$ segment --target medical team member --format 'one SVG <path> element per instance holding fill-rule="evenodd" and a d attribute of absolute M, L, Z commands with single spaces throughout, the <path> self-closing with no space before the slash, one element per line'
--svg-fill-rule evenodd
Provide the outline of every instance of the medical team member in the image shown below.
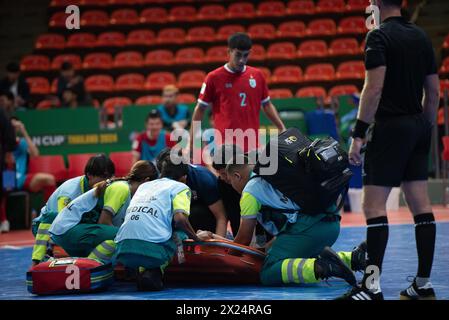
<path fill-rule="evenodd" d="M 98 154 L 90 158 L 85 166 L 84 175 L 70 179 L 65 182 L 59 187 L 55 191 L 50 197 L 37 218 L 33 220 L 33 224 L 32 231 L 36 238 L 35 246 L 33 247 L 32 260 L 34 266 L 43 260 L 45 256 L 50 238 L 48 230 L 59 212 L 64 208 L 74 199 L 88 191 L 96 184 L 104 180 L 111 178 L 115 173 L 115 167 L 113 162 L 104 154 Z"/>
<path fill-rule="evenodd" d="M 111 258 L 115 248 L 114 239 L 119 227 L 123 222 L 126 210 L 134 193 L 142 183 L 156 179 L 157 173 L 155 166 L 148 161 L 142 160 L 135 163 L 125 179 L 108 180 L 101 182 L 93 189 L 85 193 L 68 204 L 57 216 L 49 230 L 52 240 L 66 251 L 70 256 L 79 257 L 86 257 L 106 261 Z"/>
<path fill-rule="evenodd" d="M 352 285 L 355 285 L 356 280 L 352 271 L 364 270 L 365 264 L 365 256 L 366 248 L 364 242 L 351 252 L 342 252 L 336 253 L 330 248 L 338 237 L 340 229 L 340 215 L 326 213 L 311 215 L 300 214 L 298 205 L 286 197 L 261 177 L 253 177 L 253 166 L 248 164 L 248 160 L 245 156 L 244 164 L 235 164 L 229 163 L 226 167 L 228 178 L 235 190 L 242 194 L 240 204 L 241 224 L 234 242 L 245 245 L 250 245 L 257 222 L 261 224 L 266 230 L 275 237 L 267 251 L 267 255 L 261 271 L 261 282 L 265 285 L 273 285 L 311 283 L 315 283 L 330 277 L 342 278 Z M 263 207 L 268 207 L 280 209 L 287 212 L 273 212 L 265 211 Z"/>
<path fill-rule="evenodd" d="M 116 260 L 129 268 L 137 270 L 137 287 L 139 291 L 162 290 L 163 286 L 162 278 L 164 269 L 172 259 L 177 249 L 182 253 L 182 240 L 189 237 L 195 240 L 199 240 L 188 220 L 190 209 L 191 191 L 185 183 L 189 166 L 183 163 L 175 165 L 169 158 L 165 158 L 161 164 L 161 178 L 156 180 L 144 183 L 139 187 L 127 210 L 125 220 L 118 232 L 115 240 L 117 244 L 115 255 Z"/>

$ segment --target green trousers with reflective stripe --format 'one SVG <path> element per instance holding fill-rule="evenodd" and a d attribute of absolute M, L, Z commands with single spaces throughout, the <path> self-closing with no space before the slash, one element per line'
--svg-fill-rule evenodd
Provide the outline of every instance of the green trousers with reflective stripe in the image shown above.
<path fill-rule="evenodd" d="M 53 235 L 52 238 L 55 243 L 60 246 L 72 257 L 88 257 L 91 253 L 105 254 L 106 250 L 110 250 L 113 245 L 113 241 L 118 231 L 118 227 L 100 224 L 85 224 L 81 223 L 72 228 L 62 235 Z M 103 257 L 96 257 L 101 260 Z M 104 250 L 100 248 L 105 248 Z M 93 250 L 97 249 L 97 251 Z"/>
<path fill-rule="evenodd" d="M 321 252 L 325 246 L 332 246 L 338 237 L 340 230 L 340 222 L 327 222 L 321 221 L 324 215 L 315 216 L 299 215 L 296 223 L 288 225 L 286 229 L 277 236 L 271 248 L 269 249 L 261 271 L 261 284 L 268 285 L 297 284 L 315 283 L 321 281 L 315 277 L 314 269 L 315 259 Z M 342 260 L 350 266 L 351 262 L 351 252 L 339 253 Z"/>
<path fill-rule="evenodd" d="M 106 240 L 98 245 L 89 255 L 88 258 L 95 259 L 100 261 L 104 263 L 110 262 L 115 251 L 116 247 L 114 240 Z"/>
<path fill-rule="evenodd" d="M 43 260 L 46 254 L 49 241 L 50 241 L 50 235 L 48 231 L 52 224 L 58 213 L 57 212 L 53 213 L 46 213 L 37 225 L 37 229 L 35 237 L 35 243 L 33 249 L 32 256 L 32 260 L 39 262 Z"/>

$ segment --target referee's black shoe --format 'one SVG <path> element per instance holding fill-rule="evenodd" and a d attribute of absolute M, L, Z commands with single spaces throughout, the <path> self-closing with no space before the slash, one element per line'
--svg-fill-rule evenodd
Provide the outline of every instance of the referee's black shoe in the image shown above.
<path fill-rule="evenodd" d="M 354 273 L 350 269 L 341 259 L 336 252 L 329 247 L 325 247 L 316 260 L 316 274 L 317 278 L 325 280 L 331 277 L 334 277 L 343 279 L 351 285 L 354 286 L 356 285 L 356 279 Z"/>
<path fill-rule="evenodd" d="M 353 249 L 351 259 L 351 269 L 354 271 L 364 271 L 366 267 L 366 259 L 367 245 L 366 241 L 363 241 L 363 242 Z"/>
<path fill-rule="evenodd" d="M 434 290 L 431 283 L 429 281 L 424 287 L 418 287 L 417 283 L 416 285 L 416 280 L 414 279 L 413 283 L 406 289 L 400 292 L 400 300 L 436 300 L 436 298 Z"/>
<path fill-rule="evenodd" d="M 335 299 L 336 300 L 343 300 L 362 301 L 383 300 L 385 300 L 381 291 L 374 293 L 366 289 L 357 286 L 353 288 L 345 294 Z"/>

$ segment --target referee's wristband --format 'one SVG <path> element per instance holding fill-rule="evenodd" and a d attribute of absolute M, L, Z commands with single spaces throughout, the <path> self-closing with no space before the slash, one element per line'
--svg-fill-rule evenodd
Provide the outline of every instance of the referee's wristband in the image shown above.
<path fill-rule="evenodd" d="M 361 138 L 361 139 L 365 138 L 366 134 L 367 131 L 370 125 L 370 124 L 367 123 L 359 119 L 357 119 L 355 126 L 353 130 L 352 137 L 355 138 Z"/>

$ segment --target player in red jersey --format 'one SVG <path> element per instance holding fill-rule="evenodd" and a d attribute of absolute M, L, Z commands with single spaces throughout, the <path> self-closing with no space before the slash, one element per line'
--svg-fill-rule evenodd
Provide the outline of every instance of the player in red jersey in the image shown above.
<path fill-rule="evenodd" d="M 280 131 L 284 131 L 285 127 L 269 97 L 268 88 L 262 72 L 256 68 L 246 65 L 250 54 L 252 43 L 250 37 L 244 33 L 234 33 L 228 40 L 228 46 L 229 60 L 227 64 L 209 73 L 204 81 L 191 121 L 201 121 L 207 108 L 211 108 L 216 130 L 222 135 L 222 141 L 215 136 L 215 147 L 225 143 L 226 129 L 239 129 L 243 130 L 252 129 L 257 139 L 259 127 L 260 109 L 262 108 L 268 118 Z M 245 151 L 250 151 L 257 147 L 257 141 L 246 143 L 242 146 Z M 235 139 L 226 143 L 236 143 Z M 191 138 L 194 133 L 191 129 Z"/>

